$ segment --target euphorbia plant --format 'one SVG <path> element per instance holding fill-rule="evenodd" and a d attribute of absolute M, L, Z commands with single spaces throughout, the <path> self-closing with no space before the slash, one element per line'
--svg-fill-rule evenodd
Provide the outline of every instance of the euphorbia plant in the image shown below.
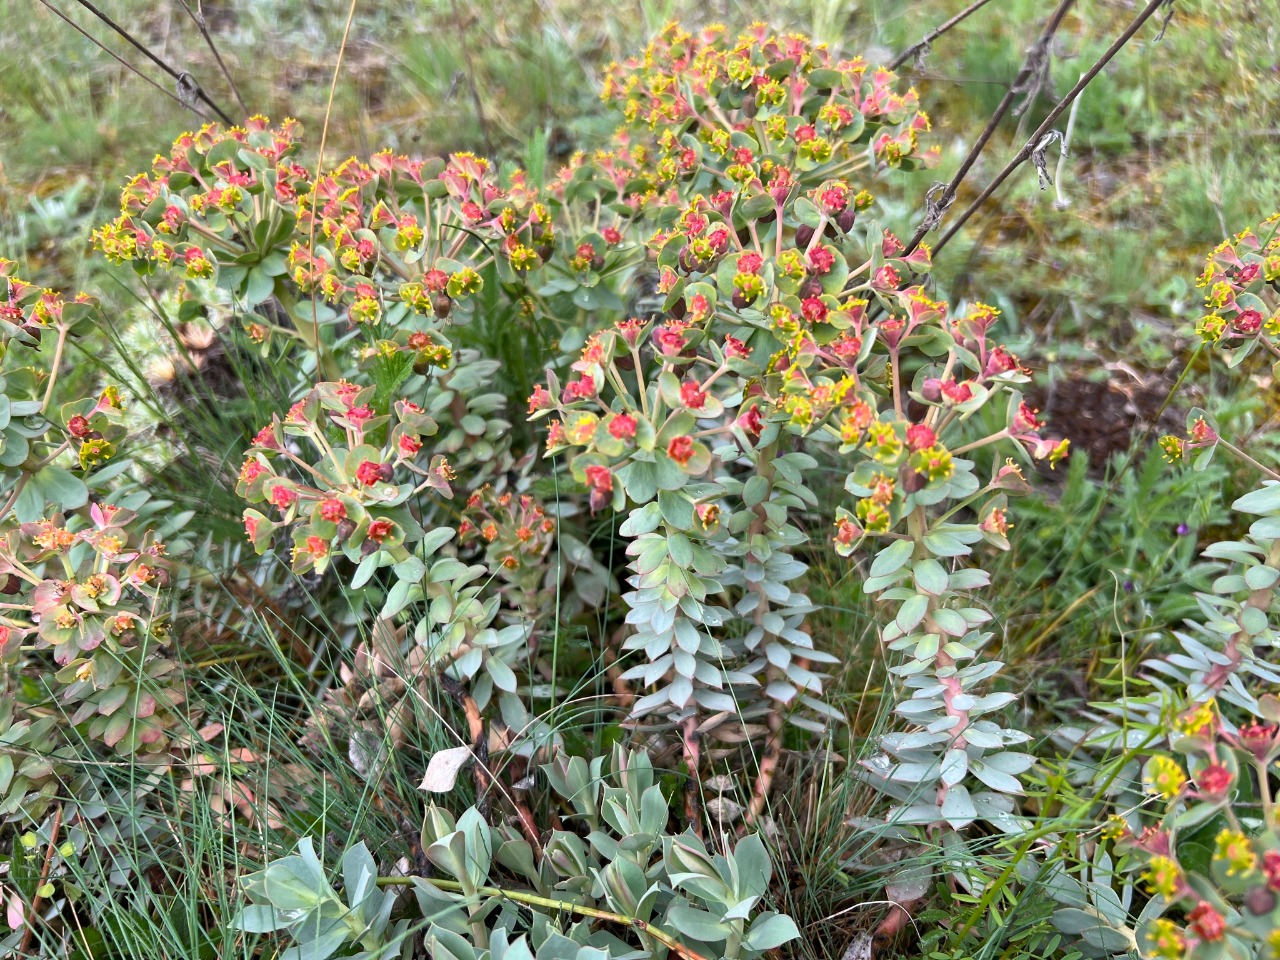
<path fill-rule="evenodd" d="M 151 172 L 133 178 L 121 195 L 122 216 L 94 233 L 95 244 L 112 260 L 132 263 L 139 272 L 181 268 L 189 278 L 212 278 L 249 311 L 270 300 L 284 308 L 288 324 L 272 318 L 270 310 L 244 313 L 244 327 L 254 340 L 293 339 L 310 348 L 328 371 L 338 369 L 322 330 L 345 320 L 350 326 L 369 330 L 402 329 L 402 341 L 381 344 L 382 352 L 406 352 L 417 362 L 447 366 L 449 343 L 439 334 L 446 321 L 469 317 L 484 283 L 481 272 L 492 263 L 503 281 L 518 282 L 552 253 L 554 237 L 547 208 L 537 202 L 519 174 L 500 185 L 487 161 L 465 153 L 448 160 L 416 161 L 385 151 L 364 162 L 352 158 L 316 178 L 296 159 L 301 127 L 291 119 L 272 129 L 264 118 L 255 117 L 227 131 L 212 125 L 177 139 L 169 156 L 157 157 Z"/>
<path fill-rule="evenodd" d="M 1004 824 L 1012 806 L 998 795 L 1014 792 L 1031 758 L 1002 749 L 1027 738 L 980 717 L 1006 706 L 1012 695 L 976 692 L 1001 664 L 971 663 L 989 636 L 978 632 L 987 615 L 960 599 L 987 579 L 975 569 L 947 569 L 982 539 L 1005 546 L 1005 495 L 1026 489 L 1016 466 L 997 466 L 985 484 L 962 454 L 1004 441 L 1052 463 L 1065 454 L 1065 444 L 1044 440 L 1038 418 L 1015 390 L 1026 374 L 992 334 L 997 312 L 980 305 L 957 318 L 908 279 L 930 269 L 927 246 L 908 253 L 894 236 L 858 216 L 873 200 L 848 177 L 858 170 L 917 162 L 917 135 L 929 127 L 910 94 L 895 93 L 893 74 L 840 60 L 798 38 L 773 38 L 758 30 L 726 46 L 715 31 L 695 36 L 671 28 L 642 57 L 614 69 L 606 91 L 634 123 L 626 147 L 601 161 L 622 202 L 640 206 L 659 228 L 649 241 L 667 298 L 662 316 L 623 320 L 589 338 L 566 384 L 553 376 L 530 397 L 530 416 L 550 419 L 547 454 L 571 453 L 570 470 L 588 490 L 593 509 L 625 509 L 631 574 L 625 649 L 641 656 L 623 676 L 651 689 L 632 706 L 637 717 L 660 711 L 681 727 L 688 765 L 699 768 L 698 736 L 764 740 L 748 817 L 762 813 L 788 721 L 818 731 L 835 713 L 822 699 L 822 675 L 812 667 L 835 659 L 814 648 L 805 624 L 814 607 L 797 587 L 805 571 L 795 514 L 817 503 L 804 478 L 817 462 L 801 445 L 859 460 L 845 485 L 857 502 L 836 516 L 835 546 L 844 556 L 883 543 L 864 586 L 898 605 L 884 641 L 910 658 L 894 668 L 913 692 L 898 712 L 919 730 L 886 739 L 891 758 L 871 765 L 877 781 L 906 804 L 893 815 L 900 821 L 960 827 L 982 817 Z M 655 149 L 657 160 L 648 180 L 625 182 L 613 172 Z M 979 409 L 999 406 L 994 430 L 973 430 Z M 965 783 L 995 790 L 971 797 Z"/>
<path fill-rule="evenodd" d="M 1258 706 L 1263 719 L 1236 726 L 1222 718 L 1213 699 L 1192 703 L 1162 725 L 1162 747 L 1145 763 L 1143 780 L 1160 816 L 1155 824 L 1144 824 L 1138 810 L 1114 816 L 1103 831 L 1129 870 L 1138 872 L 1157 909 L 1146 923 L 1139 924 L 1142 957 L 1197 960 L 1226 956 L 1270 958 L 1280 954 L 1280 824 L 1276 817 L 1271 771 L 1280 755 L 1280 703 L 1274 695 L 1264 695 Z M 1213 850 L 1208 860 L 1194 847 L 1211 840 Z M 1260 824 L 1252 812 L 1255 804 L 1261 814 Z M 1212 827 L 1207 837 L 1201 836 L 1207 823 Z"/>
<path fill-rule="evenodd" d="M 617 838 L 602 833 L 592 795 L 597 778 L 537 707 L 560 700 L 560 628 L 591 606 L 607 612 L 613 576 L 589 546 L 605 525 L 580 520 L 619 511 L 628 560 L 622 680 L 644 688 L 631 702 L 632 726 L 679 733 L 689 774 L 685 830 L 704 831 L 696 780 L 715 764 L 746 777 L 748 824 L 764 816 L 785 743 L 824 733 L 842 715 L 824 699 L 824 670 L 837 659 L 814 642 L 805 579 L 810 553 L 827 548 L 862 565 L 864 591 L 881 595 L 902 728 L 888 735 L 864 772 L 895 804 L 888 819 L 937 843 L 962 877 L 960 831 L 980 819 L 1012 831 L 1028 755 L 1011 749 L 1028 738 L 996 719 L 1013 695 L 991 689 L 1001 663 L 982 659 L 988 616 L 968 595 L 988 582 L 972 558 L 978 543 L 1007 547 L 1007 497 L 1027 489 L 1010 453 L 1054 463 L 1065 454 L 1017 391 L 1028 375 L 997 337 L 998 313 L 978 303 L 954 311 L 930 292 L 928 247 L 908 248 L 873 221 L 872 176 L 931 162 L 919 142 L 930 123 L 892 73 L 756 27 L 738 40 L 669 28 L 643 56 L 611 68 L 605 94 L 627 119 L 612 149 L 575 159 L 538 195 L 521 174 L 465 153 L 427 164 L 384 152 L 313 175 L 300 161 L 297 124 L 210 128 L 186 136 L 123 191 L 121 216 L 94 235 L 100 250 L 146 275 L 177 267 L 191 300 L 237 316 L 236 337 L 297 375 L 289 399 L 249 443 L 237 485 L 252 546 L 289 553 L 294 573 L 342 576 L 361 610 L 381 609 L 329 704 L 401 745 L 411 706 L 435 686 L 461 705 L 479 797 L 462 822 L 432 810 L 419 854 L 458 877 L 421 888 L 423 908 L 447 906 L 435 943 L 484 949 L 486 912 L 502 904 L 470 856 L 501 840 L 508 869 L 534 885 L 521 902 L 550 911 L 570 903 L 599 921 L 640 920 L 659 904 L 702 950 L 754 957 L 793 937 L 794 924 L 759 910 L 767 868 L 758 836 L 719 857 L 690 836 L 669 836 L 669 808 L 644 755 L 618 755 L 619 788 L 600 809 Z M 43 642 L 91 652 L 104 616 L 123 629 L 121 582 L 140 580 L 152 540 L 107 545 L 121 519 L 105 501 L 64 524 L 41 500 L 32 526 L 9 525 L 14 568 L 35 592 L 20 603 Z M 531 417 L 547 420 L 546 452 L 568 466 L 544 475 L 514 444 L 495 359 L 477 354 L 452 327 L 499 307 L 531 319 L 539 338 L 575 351 L 529 397 Z M 178 700 L 126 691 L 141 708 L 118 712 L 120 693 L 97 684 L 98 655 L 66 664 L 90 732 L 132 748 L 161 742 Z M 35 478 L 74 449 L 84 472 L 111 453 L 113 395 L 65 408 L 66 442 L 12 467 Z M 372 869 L 360 856 L 348 903 L 365 919 L 337 922 L 339 940 L 387 929 L 386 897 L 372 895 Z M 592 837 L 546 831 L 534 816 L 535 760 Z M 831 537 L 811 546 L 803 529 L 819 509 L 809 478 L 821 463 L 846 473 L 846 504 L 818 520 Z M 649 256 L 662 302 L 654 315 L 626 316 L 619 281 Z M 255 911 L 254 929 L 311 928 L 346 907 L 326 896 L 308 921 Z M 5 317 L 30 326 L 23 308 L 55 304 L 20 288 Z M 503 794 L 520 825 L 485 823 L 492 802 Z M 660 955 L 674 939 L 637 925 L 644 947 Z M 573 566 L 586 572 L 576 598 L 564 589 Z M 165 673 L 164 661 L 149 659 L 137 673 Z M 489 762 L 501 751 L 510 783 Z"/>
<path fill-rule="evenodd" d="M 1214 543 L 1204 552 L 1207 559 L 1232 562 L 1233 568 L 1213 582 L 1212 590 L 1197 597 L 1204 615 L 1202 622 L 1187 625 L 1192 634 L 1176 634 L 1184 650 L 1180 657 L 1151 661 L 1148 666 L 1180 683 L 1193 703 L 1215 696 L 1257 716 L 1256 686 L 1280 683 L 1280 674 L 1265 654 L 1277 645 L 1272 623 L 1280 561 L 1280 469 L 1259 460 L 1221 434 L 1209 413 L 1195 408 L 1188 414 L 1186 437 L 1166 436 L 1159 442 L 1171 462 L 1190 461 L 1195 469 L 1204 469 L 1220 447 L 1266 477 L 1263 486 L 1238 499 L 1232 506 L 1242 513 L 1258 516 L 1241 539 Z M 1228 367 L 1238 366 L 1258 350 L 1280 358 L 1280 213 L 1218 245 L 1208 256 L 1197 284 L 1204 289 L 1207 312 L 1197 323 L 1196 331 L 1213 359 L 1221 355 Z"/>
<path fill-rule="evenodd" d="M 1123 725 L 1105 721 L 1089 733 L 1088 746 L 1111 753 L 1107 767 L 1132 774 L 1148 795 L 1147 803 L 1134 805 L 1131 796 L 1115 797 L 1111 774 L 1102 792 L 1118 809 L 1101 833 L 1112 846 L 1096 848 L 1095 860 L 1116 863 L 1117 872 L 1137 874 L 1149 898 L 1135 919 L 1127 895 L 1122 910 L 1111 887 L 1115 877 L 1108 870 L 1080 887 L 1090 901 L 1063 898 L 1068 905 L 1057 913 L 1058 925 L 1117 955 L 1137 950 L 1144 958 L 1207 960 L 1214 957 L 1279 957 L 1280 827 L 1275 804 L 1275 769 L 1280 750 L 1276 619 L 1280 601 L 1280 472 L 1221 436 L 1207 411 L 1191 410 L 1185 437 L 1167 436 L 1160 440 L 1167 458 L 1202 470 L 1220 447 L 1269 478 L 1231 505 L 1249 524 L 1244 534 L 1209 544 L 1202 552 L 1213 576 L 1208 589 L 1195 594 L 1200 613 L 1163 638 L 1168 647 L 1144 662 L 1137 690 L 1103 712 L 1123 717 Z M 1209 311 L 1195 327 L 1212 360 L 1222 357 L 1230 368 L 1261 352 L 1280 355 L 1280 304 L 1274 285 L 1280 277 L 1278 215 L 1214 248 L 1200 277 Z"/>
<path fill-rule="evenodd" d="M 148 497 L 131 497 L 129 507 L 102 494 L 105 464 L 115 461 L 124 436 L 121 397 L 116 387 L 55 407 L 67 343 L 92 323 L 93 300 L 83 294 L 73 299 L 22 281 L 11 262 L 0 260 L 0 348 L 3 352 L 3 437 L 0 452 L 6 495 L 0 509 L 0 570 L 5 598 L 0 607 L 0 661 L 6 693 L 19 686 L 20 669 L 51 655 L 54 669 L 41 671 L 40 693 L 24 693 L 18 712 L 39 708 L 15 724 L 14 737 L 51 703 L 58 713 L 54 746 L 74 727 L 122 753 L 158 753 L 167 746 L 185 695 L 175 664 L 168 656 L 167 609 L 158 596 L 169 566 L 165 546 L 135 513 Z M 24 810 L 22 790 L 43 786 L 54 765 L 27 758 L 5 782 L 8 813 Z M 34 349 L 52 337 L 54 355 L 44 370 Z M 90 483 L 98 496 L 91 503 Z"/>
<path fill-rule="evenodd" d="M 345 382 L 323 383 L 260 432 L 241 469 L 238 492 L 252 503 L 268 503 L 279 520 L 273 520 L 253 509 L 245 512 L 246 533 L 257 547 L 270 543 L 277 526 L 291 530 L 294 572 L 325 571 L 332 553 L 340 551 L 358 565 L 352 585 L 358 588 L 381 566 L 395 565 L 399 579 L 415 584 L 422 576 L 422 562 L 410 548 L 427 534 L 404 503 L 426 489 L 451 497 L 450 481 L 455 475 L 446 458 L 437 454 L 424 467 L 418 464 L 424 437 L 436 433 L 437 425 L 420 406 L 406 399 L 396 402 L 390 415 L 381 414 L 370 405 L 375 389 Z M 293 451 L 298 439 L 305 439 L 313 451 L 307 459 Z M 431 542 L 437 545 L 452 537 L 453 531 L 447 528 Z"/>

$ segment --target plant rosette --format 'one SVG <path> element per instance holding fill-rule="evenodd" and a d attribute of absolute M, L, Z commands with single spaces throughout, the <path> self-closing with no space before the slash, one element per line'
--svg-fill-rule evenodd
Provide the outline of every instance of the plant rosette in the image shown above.
<path fill-rule="evenodd" d="M 380 413 L 370 405 L 375 389 L 343 382 L 319 384 L 282 417 L 277 417 L 258 434 L 241 469 L 237 492 L 250 503 L 266 503 L 273 511 L 274 519 L 253 508 L 244 512 L 246 533 L 260 553 L 270 545 L 277 530 L 287 530 L 293 542 L 293 571 L 324 571 L 338 552 L 357 565 L 350 585 L 355 589 L 367 583 L 379 567 L 392 566 L 398 579 L 416 583 L 426 570 L 419 552 L 431 553 L 455 534 L 451 528 L 437 528 L 428 535 L 407 505 L 410 497 L 428 490 L 447 498 L 452 496 L 451 482 L 455 476 L 446 458 L 436 455 L 425 467 L 418 462 L 424 438 L 436 433 L 436 423 L 419 407 L 407 399 L 395 402 L 390 413 Z M 308 442 L 307 460 L 302 455 L 300 440 Z"/>

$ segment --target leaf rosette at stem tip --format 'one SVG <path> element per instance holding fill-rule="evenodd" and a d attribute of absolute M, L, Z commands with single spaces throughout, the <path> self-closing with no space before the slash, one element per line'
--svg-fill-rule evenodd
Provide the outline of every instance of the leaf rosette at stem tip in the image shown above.
<path fill-rule="evenodd" d="M 343 381 L 319 384 L 281 418 L 277 416 L 258 433 L 241 468 L 237 492 L 249 502 L 268 505 L 276 519 L 253 509 L 244 511 L 246 533 L 260 553 L 270 545 L 277 530 L 288 530 L 293 542 L 293 571 L 326 570 L 334 553 L 340 553 L 357 565 L 352 588 L 364 585 L 379 567 L 393 566 L 399 578 L 417 583 L 425 571 L 422 560 L 454 535 L 452 528 L 440 527 L 428 534 L 406 503 L 417 494 L 428 490 L 449 499 L 455 475 L 447 459 L 424 450 L 424 439 L 437 434 L 437 423 L 422 407 L 406 399 L 396 401 L 385 414 L 370 406 L 376 389 Z"/>

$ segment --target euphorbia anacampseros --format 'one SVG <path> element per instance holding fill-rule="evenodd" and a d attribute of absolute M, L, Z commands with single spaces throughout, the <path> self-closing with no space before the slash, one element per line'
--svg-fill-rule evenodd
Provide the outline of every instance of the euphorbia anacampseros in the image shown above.
<path fill-rule="evenodd" d="M 18 276 L 13 262 L 0 260 L 0 390 L 4 425 L 0 433 L 0 575 L 5 601 L 0 607 L 0 683 L 10 692 L 24 669 L 51 653 L 56 669 L 40 670 L 41 684 L 31 685 L 17 701 L 15 735 L 34 718 L 59 742 L 74 729 L 123 753 L 159 753 L 167 747 L 185 695 L 173 661 L 165 657 L 169 636 L 157 593 L 169 566 L 164 545 L 134 512 L 148 498 L 133 496 L 131 510 L 105 495 L 91 503 L 88 481 L 101 490 L 102 482 L 92 474 L 116 458 L 127 431 L 121 424 L 122 400 L 116 387 L 54 408 L 66 344 L 93 322 L 94 300 L 82 294 L 73 298 L 35 287 Z M 44 781 L 54 768 L 33 756 L 4 784 L 4 809 L 9 815 L 26 808 L 24 790 L 44 792 Z M 49 338 L 54 345 L 51 367 L 41 371 L 35 349 Z M 46 696 L 61 713 L 48 717 Z"/>
<path fill-rule="evenodd" d="M 1016 358 L 992 338 L 996 310 L 979 305 L 958 318 L 906 279 L 929 270 L 928 248 L 906 251 L 896 237 L 859 217 L 872 198 L 847 178 L 856 170 L 914 162 L 927 118 L 914 110 L 914 96 L 894 93 L 894 77 L 797 40 L 752 33 L 732 45 L 672 28 L 642 57 L 614 69 L 607 89 L 633 121 L 626 148 L 599 161 L 602 178 L 653 150 L 652 192 L 639 204 L 656 229 L 649 242 L 668 299 L 659 317 L 624 319 L 590 337 L 563 385 L 552 373 L 530 398 L 530 416 L 549 419 L 547 455 L 569 453 L 572 475 L 588 489 L 592 507 L 629 511 L 621 530 L 632 558 L 625 647 L 637 661 L 623 674 L 651 691 L 634 702 L 634 715 L 664 714 L 684 732 L 686 759 L 696 770 L 699 733 L 731 741 L 765 738 L 749 817 L 763 810 L 787 721 L 817 731 L 836 713 L 822 699 L 820 666 L 836 659 L 814 648 L 805 623 L 814 606 L 798 588 L 807 567 L 797 554 L 807 541 L 794 517 L 818 502 L 804 480 L 817 462 L 802 446 L 857 461 L 845 484 L 856 503 L 836 516 L 835 548 L 845 556 L 881 543 L 865 587 L 897 605 L 882 637 L 907 659 L 893 668 L 912 694 L 897 710 L 916 730 L 885 739 L 886 756 L 869 764 L 873 778 L 904 804 L 892 815 L 901 822 L 963 826 L 979 818 L 1005 822 L 1029 756 L 1003 750 L 1027 737 L 982 717 L 1008 704 L 1011 694 L 979 692 L 1001 664 L 975 661 L 989 636 L 979 631 L 988 616 L 962 599 L 987 580 L 976 568 L 953 569 L 980 539 L 1006 547 L 1005 495 L 1026 489 L 1016 466 L 997 466 L 985 483 L 964 455 L 1003 441 L 1051 463 L 1065 455 L 1067 445 L 1041 438 L 1041 423 L 1015 389 L 1027 379 Z M 980 408 L 997 408 L 998 427 L 984 435 L 971 427 Z"/>
<path fill-rule="evenodd" d="M 481 679 L 514 697 L 516 641 L 493 641 L 501 656 L 480 657 L 470 636 L 493 633 L 494 604 L 480 599 L 475 569 L 413 546 L 452 532 L 432 508 L 411 499 L 445 469 L 428 455 L 446 455 L 469 498 L 514 473 L 483 386 L 493 369 L 456 351 L 446 329 L 469 314 L 490 270 L 546 324 L 588 326 L 585 345 L 564 385 L 554 376 L 529 399 L 533 416 L 551 416 L 548 452 L 565 452 L 593 510 L 624 509 L 631 569 L 625 648 L 636 655 L 625 676 L 647 688 L 633 710 L 679 724 L 691 770 L 700 769 L 699 736 L 764 744 L 749 816 L 763 811 L 788 722 L 816 731 L 837 714 L 823 699 L 821 667 L 834 661 L 810 640 L 798 514 L 818 504 L 806 481 L 819 453 L 856 460 L 846 487 L 856 500 L 835 519 L 835 547 L 846 555 L 880 542 L 868 586 L 897 606 L 884 640 L 909 656 L 895 668 L 913 694 L 898 710 L 916 729 L 885 742 L 894 760 L 873 766 L 909 821 L 958 825 L 1008 809 L 964 783 L 1013 793 L 1028 758 L 1001 749 L 1021 737 L 984 718 L 1008 698 L 978 691 L 1000 665 L 977 662 L 983 616 L 960 598 L 986 580 L 974 569 L 949 569 L 981 539 L 1004 544 L 1004 496 L 1024 486 L 1016 467 L 996 466 L 985 484 L 966 455 L 1000 442 L 1052 461 L 1064 454 L 1015 391 L 1025 377 L 1014 357 L 992 340 L 995 311 L 979 306 L 956 318 L 914 281 L 930 269 L 927 247 L 910 250 L 866 218 L 873 199 L 851 177 L 930 163 L 918 142 L 930 123 L 892 73 L 756 27 L 734 42 L 716 28 L 694 35 L 668 27 L 643 55 L 611 68 L 605 92 L 628 120 L 613 149 L 569 164 L 540 198 L 518 172 L 499 176 L 488 162 L 464 153 L 431 165 L 384 153 L 313 177 L 298 162 L 295 123 L 189 134 L 123 193 L 122 216 L 95 235 L 101 249 L 143 271 L 180 264 L 191 277 L 214 277 L 240 307 L 249 336 L 315 351 L 323 382 L 253 446 L 241 490 L 272 507 L 245 515 L 256 546 L 266 548 L 271 528 L 289 526 L 300 570 L 342 551 L 357 565 L 357 585 L 388 564 L 400 579 L 383 612 L 394 617 L 414 598 L 430 600 L 431 613 L 415 632 L 445 641 L 444 661 L 495 664 Z M 664 310 L 645 319 L 608 316 L 607 277 L 620 275 L 639 236 L 656 259 Z M 487 550 L 487 566 L 543 562 L 546 537 L 512 514 L 512 551 Z M 529 607 L 545 577 L 506 577 L 506 595 Z M 436 439 L 423 416 L 449 424 Z M 376 389 L 343 382 L 371 373 Z M 985 435 L 970 426 L 998 421 Z"/>
<path fill-rule="evenodd" d="M 170 268 L 185 273 L 198 299 L 222 299 L 252 341 L 300 370 L 299 402 L 256 436 L 237 488 L 255 506 L 245 512 L 246 533 L 260 552 L 273 545 L 275 532 L 289 530 L 294 570 L 324 572 L 338 553 L 357 566 L 350 585 L 361 589 L 381 566 L 394 571 L 383 614 L 393 617 L 415 601 L 427 600 L 432 614 L 413 634 L 466 678 L 488 677 L 477 661 L 497 609 L 479 585 L 495 572 L 510 580 L 511 562 L 542 560 L 525 549 L 494 557 L 498 569 L 433 555 L 456 531 L 439 506 L 455 476 L 466 500 L 492 485 L 501 496 L 523 481 L 512 450 L 505 395 L 491 388 L 499 363 L 456 345 L 449 328 L 473 320 L 482 290 L 489 309 L 499 302 L 552 323 L 556 298 L 569 302 L 615 263 L 606 236 L 576 237 L 561 250 L 551 217 L 562 207 L 554 194 L 544 204 L 519 170 L 500 172 L 488 161 L 465 152 L 426 162 L 383 151 L 364 161 L 351 158 L 316 176 L 299 161 L 300 125 L 288 119 L 277 127 L 256 116 L 240 127 L 209 126 L 185 135 L 122 191 L 120 216 L 94 233 L 95 244 L 111 260 L 130 263 L 143 275 Z M 495 666 L 500 688 L 514 696 L 515 676 L 504 666 L 532 636 L 529 618 L 501 634 L 505 660 Z M 554 578 L 583 566 L 581 560 L 556 566 Z M 590 570 L 593 594 L 609 578 Z M 523 570 L 522 584 L 538 581 Z"/>
<path fill-rule="evenodd" d="M 484 281 L 479 273 L 492 262 L 503 281 L 517 284 L 554 251 L 550 214 L 517 173 L 501 186 L 488 161 L 463 152 L 445 160 L 419 161 L 384 151 L 365 162 L 352 158 L 316 177 L 297 160 L 301 125 L 290 119 L 273 129 L 264 117 L 252 117 L 241 127 L 208 126 L 178 138 L 168 156 L 158 156 L 150 172 L 133 177 L 121 194 L 121 216 L 94 232 L 94 243 L 111 261 L 131 263 L 141 273 L 181 268 L 189 278 L 212 278 L 244 308 L 244 327 L 255 341 L 292 340 L 312 349 L 330 373 L 341 365 L 328 355 L 335 329 L 398 330 L 403 335 L 378 342 L 382 354 L 401 353 L 423 366 L 448 366 L 451 346 L 441 332 L 447 321 L 469 318 Z M 274 298 L 291 322 L 281 323 L 252 308 Z"/>
<path fill-rule="evenodd" d="M 1117 871 L 1070 870 L 1074 879 L 1054 892 L 1063 905 L 1054 920 L 1063 932 L 1084 933 L 1095 944 L 1110 944 L 1110 953 L 1177 960 L 1280 956 L 1280 824 L 1271 783 L 1280 749 L 1276 617 L 1280 609 L 1280 472 L 1222 437 L 1208 412 L 1192 409 L 1185 436 L 1165 436 L 1160 442 L 1167 459 L 1203 469 L 1221 447 L 1268 478 L 1235 501 L 1237 537 L 1211 543 L 1201 552 L 1212 575 L 1208 589 L 1195 593 L 1199 614 L 1184 621 L 1144 664 L 1128 694 L 1114 704 L 1096 705 L 1108 719 L 1091 727 L 1080 746 L 1095 752 L 1097 771 L 1141 768 L 1146 803 L 1136 803 L 1124 777 L 1109 773 L 1095 796 L 1115 811 L 1100 832 L 1102 840 L 1087 857 L 1117 864 Z M 1280 356 L 1280 217 L 1279 213 L 1221 243 L 1209 253 L 1199 281 L 1207 310 L 1194 327 L 1210 354 L 1234 368 L 1252 355 Z M 1132 902 L 1133 879 L 1117 892 L 1117 880 L 1122 872 L 1137 873 L 1149 898 Z"/>

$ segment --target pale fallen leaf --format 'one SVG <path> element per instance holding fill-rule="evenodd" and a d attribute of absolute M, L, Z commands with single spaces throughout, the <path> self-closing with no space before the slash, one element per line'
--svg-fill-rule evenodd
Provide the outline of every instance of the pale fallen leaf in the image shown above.
<path fill-rule="evenodd" d="M 8 897 L 6 908 L 6 919 L 10 930 L 17 930 L 23 928 L 25 921 L 25 906 L 20 896 L 15 892 Z"/>
<path fill-rule="evenodd" d="M 848 946 L 842 956 L 841 960 L 871 960 L 873 942 L 871 933 L 863 931 L 857 934 Z"/>
<path fill-rule="evenodd" d="M 361 729 L 353 732 L 349 740 L 349 759 L 357 774 L 368 783 L 380 779 L 387 752 L 382 739 L 370 731 Z"/>
<path fill-rule="evenodd" d="M 471 750 L 467 745 L 439 751 L 432 755 L 425 775 L 419 788 L 431 792 L 444 793 L 453 789 L 459 773 L 471 758 Z"/>

